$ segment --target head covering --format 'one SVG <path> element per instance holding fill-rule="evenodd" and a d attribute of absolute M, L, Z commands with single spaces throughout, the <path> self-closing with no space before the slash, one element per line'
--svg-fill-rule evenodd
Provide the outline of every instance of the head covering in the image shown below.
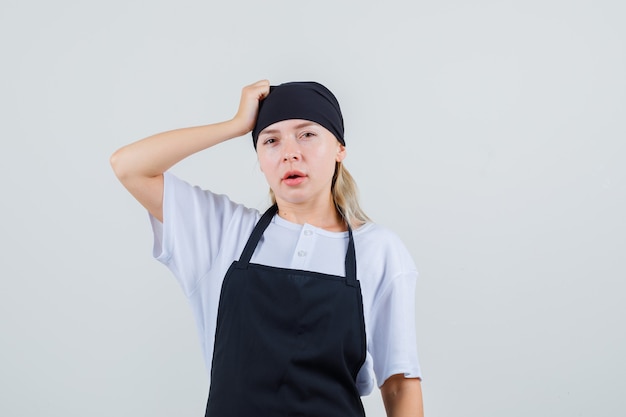
<path fill-rule="evenodd" d="M 256 150 L 259 133 L 267 127 L 277 122 L 292 119 L 302 119 L 316 122 L 331 132 L 339 142 L 345 145 L 343 119 L 338 101 L 331 91 L 324 86 L 316 82 L 291 82 L 269 87 L 270 91 L 266 98 L 260 101 L 256 123 L 252 131 L 253 144 Z"/>

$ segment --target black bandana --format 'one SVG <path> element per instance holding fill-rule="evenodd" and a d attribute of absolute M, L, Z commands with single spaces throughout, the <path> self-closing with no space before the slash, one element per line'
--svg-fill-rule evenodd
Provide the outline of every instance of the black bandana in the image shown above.
<path fill-rule="evenodd" d="M 280 121 L 292 119 L 301 119 L 316 122 L 331 132 L 341 144 L 345 145 L 343 120 L 339 104 L 333 93 L 321 84 L 314 82 L 292 82 L 270 87 L 270 92 L 267 97 L 260 102 L 256 123 L 252 131 L 253 144 L 256 150 L 259 133 L 268 126 Z"/>

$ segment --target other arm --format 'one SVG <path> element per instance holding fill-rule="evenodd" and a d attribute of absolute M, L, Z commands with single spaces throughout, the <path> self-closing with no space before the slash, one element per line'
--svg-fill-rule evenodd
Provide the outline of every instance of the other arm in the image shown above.
<path fill-rule="evenodd" d="M 424 417 L 422 398 L 421 381 L 419 378 L 406 378 L 401 374 L 396 374 L 387 379 L 381 387 L 381 392 L 383 401 L 386 411 L 388 417 Z"/>

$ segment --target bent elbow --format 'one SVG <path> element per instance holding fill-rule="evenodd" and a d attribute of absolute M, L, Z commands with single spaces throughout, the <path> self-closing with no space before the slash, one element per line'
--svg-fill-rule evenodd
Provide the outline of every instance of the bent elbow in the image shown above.
<path fill-rule="evenodd" d="M 128 172 L 127 165 L 124 161 L 125 161 L 124 154 L 124 148 L 120 148 L 113 153 L 109 158 L 109 162 L 117 178 L 121 180 L 126 177 Z"/>

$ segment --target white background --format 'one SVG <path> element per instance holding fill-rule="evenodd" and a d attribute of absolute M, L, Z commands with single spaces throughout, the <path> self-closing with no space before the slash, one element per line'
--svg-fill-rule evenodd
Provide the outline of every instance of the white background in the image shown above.
<path fill-rule="evenodd" d="M 360 184 L 363 206 L 373 219 L 397 232 L 411 251 L 421 272 L 417 296 L 418 331 L 427 417 L 617 416 L 626 410 L 625 256 L 626 252 L 626 3 L 617 0 L 435 1 L 148 1 L 1 1 L 0 6 L 1 75 L 0 80 L 0 218 L 0 416 L 203 416 L 207 382 L 190 309 L 169 271 L 151 258 L 151 234 L 146 213 L 117 182 L 107 160 L 122 145 L 160 131 L 224 120 L 235 114 L 241 87 L 264 77 L 275 83 L 316 79 L 336 93 L 344 111 L 349 168 Z M 267 206 L 267 187 L 259 171 L 249 135 L 187 159 L 172 169 L 184 179 L 258 208 Z M 377 391 L 365 401 L 370 416 L 385 416 Z"/>

